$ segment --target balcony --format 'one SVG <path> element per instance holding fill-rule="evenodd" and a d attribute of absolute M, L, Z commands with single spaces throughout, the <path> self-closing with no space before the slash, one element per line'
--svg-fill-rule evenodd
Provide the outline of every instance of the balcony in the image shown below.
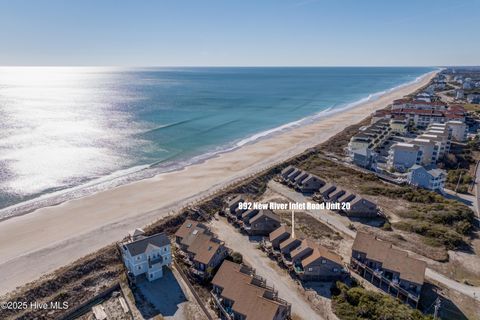
<path fill-rule="evenodd" d="M 204 278 L 205 278 L 209 275 L 207 271 L 205 270 L 201 270 L 197 269 L 193 266 L 188 269 L 191 274 L 191 275 L 196 276 L 203 279 Z"/>
<path fill-rule="evenodd" d="M 161 267 L 163 264 L 164 260 L 162 256 L 158 256 L 158 257 L 151 259 L 153 258 L 149 258 L 148 261 L 149 269 L 151 269 L 157 267 Z"/>
<path fill-rule="evenodd" d="M 230 308 L 232 307 L 227 307 L 223 305 L 223 300 L 220 296 L 219 298 L 212 290 L 211 295 L 216 306 L 224 317 L 228 320 L 230 320 L 234 318 L 234 314 L 232 309 Z"/>
<path fill-rule="evenodd" d="M 378 287 L 389 294 L 399 299 L 405 303 L 407 303 L 415 307 L 418 307 L 418 303 L 420 298 L 418 293 L 401 287 L 401 280 L 396 278 L 388 279 L 390 278 L 385 277 L 383 270 L 375 270 L 369 267 L 362 262 L 352 257 L 349 267 L 352 270 L 377 287 Z"/>

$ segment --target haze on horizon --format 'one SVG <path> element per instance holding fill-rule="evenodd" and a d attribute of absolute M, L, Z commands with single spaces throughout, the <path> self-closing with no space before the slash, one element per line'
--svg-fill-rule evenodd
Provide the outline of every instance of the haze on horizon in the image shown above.
<path fill-rule="evenodd" d="M 366 1 L 350 0 L 339 1 L 327 0 L 244 0 L 240 1 L 206 0 L 121 1 L 109 0 L 98 1 L 94 0 L 71 1 L 61 0 L 0 0 L 0 66 L 55 66 L 59 65 L 78 66 L 291 66 L 419 66 L 480 65 L 480 37 L 478 33 L 478 13 L 480 9 L 480 0 L 454 1 L 450 0 L 396 1 L 370 0 Z"/>

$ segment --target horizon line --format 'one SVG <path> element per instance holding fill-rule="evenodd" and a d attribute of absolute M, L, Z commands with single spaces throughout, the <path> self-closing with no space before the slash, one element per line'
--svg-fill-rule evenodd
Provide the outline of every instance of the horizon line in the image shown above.
<path fill-rule="evenodd" d="M 0 68 L 13 67 L 89 67 L 134 68 L 348 68 L 352 68 L 391 67 L 397 68 L 418 67 L 443 68 L 454 67 L 480 67 L 480 65 L 44 65 L 40 64 L 38 65 L 0 65 Z"/>

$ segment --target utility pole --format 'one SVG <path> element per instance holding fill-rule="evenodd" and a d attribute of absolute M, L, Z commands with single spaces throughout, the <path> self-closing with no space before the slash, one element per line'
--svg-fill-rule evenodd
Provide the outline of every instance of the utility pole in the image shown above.
<path fill-rule="evenodd" d="M 291 238 L 295 238 L 295 217 L 294 210 L 292 210 L 291 222 L 292 228 L 291 234 Z"/>
<path fill-rule="evenodd" d="M 459 186 L 460 180 L 461 182 L 462 174 L 464 172 L 461 172 L 459 176 L 459 178 L 457 182 L 457 184 L 455 190 L 455 195 L 457 195 L 457 190 Z"/>
<path fill-rule="evenodd" d="M 438 296 L 435 303 L 434 312 L 434 320 L 437 320 L 438 318 L 438 313 L 441 306 L 441 301 L 439 297 Z"/>
<path fill-rule="evenodd" d="M 455 190 L 455 195 L 457 195 L 457 190 L 461 179 L 462 173 L 463 172 L 460 172 L 459 179 L 458 179 L 454 192 Z M 457 166 L 456 170 L 457 172 L 460 166 L 460 163 L 458 163 Z"/>

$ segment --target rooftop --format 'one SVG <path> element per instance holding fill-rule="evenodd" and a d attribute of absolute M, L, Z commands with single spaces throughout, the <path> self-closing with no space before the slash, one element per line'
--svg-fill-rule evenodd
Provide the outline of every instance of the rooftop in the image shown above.
<path fill-rule="evenodd" d="M 277 301 L 266 298 L 265 294 L 268 290 L 259 286 L 252 284 L 252 276 L 241 271 L 242 265 L 225 260 L 212 281 L 212 284 L 223 289 L 220 295 L 229 300 L 233 301 L 232 309 L 236 312 L 244 315 L 247 320 L 261 320 L 274 319 L 279 310 L 283 305 Z"/>
<path fill-rule="evenodd" d="M 397 272 L 400 274 L 400 278 L 414 283 L 421 284 L 424 282 L 425 271 L 426 267 L 426 262 L 409 257 L 407 252 L 396 249 L 393 248 L 391 243 L 383 241 L 377 240 L 375 236 L 358 231 L 352 249 L 353 250 L 365 253 L 368 259 L 383 263 L 382 264 L 382 268 Z"/>
<path fill-rule="evenodd" d="M 189 219 L 187 219 L 180 227 L 175 234 L 176 237 L 184 238 L 188 236 L 192 231 L 193 230 L 197 228 L 197 227 L 202 229 L 207 230 L 207 227 L 201 223 L 200 222 Z"/>
<path fill-rule="evenodd" d="M 334 262 L 340 265 L 344 264 L 343 263 L 341 257 L 335 253 L 320 245 L 315 243 L 312 248 L 313 250 L 312 254 L 302 260 L 302 266 L 305 268 L 312 263 L 319 259 L 326 259 Z"/>
<path fill-rule="evenodd" d="M 415 170 L 422 168 L 434 177 L 438 177 L 442 175 L 444 175 L 447 173 L 443 170 L 438 168 L 434 165 L 425 166 L 415 165 L 411 168 L 412 171 Z"/>
<path fill-rule="evenodd" d="M 281 222 L 281 220 L 279 216 L 277 215 L 272 211 L 268 209 L 262 209 L 262 210 L 252 218 L 251 218 L 249 222 L 252 223 L 262 218 L 267 218 Z"/>
<path fill-rule="evenodd" d="M 129 251 L 131 256 L 136 256 L 147 252 L 153 249 L 160 248 L 170 244 L 170 240 L 165 233 L 160 233 L 147 237 L 125 244 L 126 249 Z"/>
<path fill-rule="evenodd" d="M 272 232 L 271 232 L 269 236 L 269 240 L 272 241 L 285 234 L 291 235 L 291 230 L 288 226 L 284 225 L 281 226 Z"/>
<path fill-rule="evenodd" d="M 204 264 L 208 265 L 214 256 L 217 251 L 223 244 L 218 240 L 209 235 L 203 233 L 199 233 L 196 237 L 194 242 L 188 247 L 188 251 L 194 254 L 194 260 Z"/>
<path fill-rule="evenodd" d="M 414 145 L 414 144 L 402 142 L 399 142 L 395 144 L 391 147 L 393 148 L 394 147 L 411 148 L 413 149 L 417 148 L 418 150 L 418 146 Z"/>

